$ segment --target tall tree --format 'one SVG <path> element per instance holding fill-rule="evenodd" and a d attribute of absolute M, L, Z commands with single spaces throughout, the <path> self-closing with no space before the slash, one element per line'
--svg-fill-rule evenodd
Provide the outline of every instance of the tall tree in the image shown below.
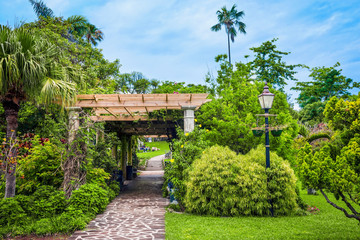
<path fill-rule="evenodd" d="M 353 82 L 352 79 L 346 77 L 342 75 L 342 69 L 336 69 L 341 65 L 338 61 L 334 66 L 330 67 L 316 67 L 311 69 L 310 77 L 314 80 L 307 82 L 297 82 L 295 87 L 291 89 L 301 91 L 297 100 L 299 104 L 303 109 L 307 105 L 315 102 L 322 101 L 326 101 L 334 96 L 346 98 L 350 95 L 349 90 L 356 87 L 359 87 L 359 83 Z"/>
<path fill-rule="evenodd" d="M 230 38 L 233 43 L 235 38 L 237 34 L 237 30 L 241 33 L 246 34 L 245 27 L 247 26 L 242 22 L 239 20 L 244 17 L 244 12 L 242 11 L 238 12 L 236 9 L 236 5 L 234 4 L 230 10 L 227 10 L 226 6 L 225 6 L 216 12 L 218 19 L 218 23 L 211 27 L 211 30 L 216 32 L 220 30 L 223 25 L 224 25 L 227 35 L 228 40 L 228 44 L 229 64 L 231 65 L 230 44 Z"/>
<path fill-rule="evenodd" d="M 24 28 L 17 28 L 13 30 L 7 27 L 0 25 L 0 100 L 4 108 L 7 125 L 6 134 L 7 147 L 15 142 L 18 123 L 18 114 L 21 102 L 37 99 L 45 103 L 50 103 L 56 101 L 64 105 L 69 105 L 75 97 L 75 84 L 70 82 L 68 73 L 68 69 L 60 65 L 57 60 L 61 55 L 59 49 L 49 42 L 30 31 Z M 12 197 L 15 195 L 16 173 L 16 164 L 17 150 L 13 148 L 7 153 L 6 164 L 6 170 L 5 174 L 6 182 L 5 198 Z"/>
<path fill-rule="evenodd" d="M 279 51 L 274 43 L 279 39 L 274 38 L 270 41 L 263 42 L 261 46 L 257 47 L 250 48 L 255 54 L 255 59 L 250 63 L 256 75 L 258 80 L 265 82 L 271 83 L 272 85 L 277 86 L 281 89 L 287 84 L 286 81 L 289 80 L 297 80 L 294 75 L 297 73 L 294 69 L 298 67 L 303 67 L 305 66 L 300 64 L 294 65 L 289 65 L 281 59 L 291 53 L 287 52 Z"/>

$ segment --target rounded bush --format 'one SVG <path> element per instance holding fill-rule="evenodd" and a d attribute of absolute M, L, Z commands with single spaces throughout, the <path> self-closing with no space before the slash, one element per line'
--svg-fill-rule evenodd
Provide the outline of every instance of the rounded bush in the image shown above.
<path fill-rule="evenodd" d="M 296 192 L 296 177 L 293 170 L 290 166 L 289 162 L 279 156 L 274 152 L 270 152 L 270 168 L 266 170 L 266 174 L 268 177 L 268 189 L 269 195 L 271 199 L 275 215 L 288 215 L 293 212 L 298 206 L 297 202 L 298 200 L 298 195 Z M 260 145 L 256 149 L 252 149 L 248 154 L 244 155 L 244 160 L 250 163 L 255 163 L 261 166 L 265 169 L 266 164 L 265 151 L 265 147 Z"/>
<path fill-rule="evenodd" d="M 108 193 L 107 191 L 95 184 L 84 184 L 77 190 L 73 191 L 70 200 L 70 204 L 68 208 L 77 210 L 81 210 L 84 214 L 89 215 L 87 214 L 94 215 L 103 212 L 109 202 Z"/>
<path fill-rule="evenodd" d="M 276 156 L 269 170 L 265 170 L 265 164 L 259 164 L 260 160 L 253 160 L 253 153 L 258 154 L 258 159 L 265 158 L 264 153 L 260 154 L 260 149 L 251 152 L 251 155 L 237 155 L 227 147 L 213 146 L 205 151 L 200 159 L 195 160 L 191 168 L 188 173 L 188 178 L 186 182 L 187 189 L 185 197 L 185 204 L 187 211 L 194 213 L 211 215 L 216 216 L 241 216 L 239 215 L 256 216 L 269 215 L 270 204 L 268 199 L 272 198 L 273 205 L 276 215 L 284 215 L 296 209 L 295 176 L 288 163 Z M 267 179 L 269 174 L 269 185 Z"/>

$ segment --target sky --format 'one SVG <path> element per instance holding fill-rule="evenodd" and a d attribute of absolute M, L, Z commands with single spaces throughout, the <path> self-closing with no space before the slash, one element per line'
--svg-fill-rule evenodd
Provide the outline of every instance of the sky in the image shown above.
<path fill-rule="evenodd" d="M 52 9 L 56 16 L 82 15 L 104 32 L 105 36 L 104 40 L 97 46 L 103 50 L 105 58 L 111 60 L 119 59 L 122 65 L 120 69 L 122 73 L 136 71 L 141 72 L 149 79 L 154 79 L 199 84 L 205 84 L 205 77 L 208 72 L 215 76 L 219 66 L 214 60 L 215 56 L 227 53 L 227 37 L 224 29 L 219 32 L 211 32 L 210 27 L 217 23 L 216 11 L 225 5 L 229 10 L 234 3 L 239 11 L 244 11 L 245 15 L 242 20 L 246 25 L 246 35 L 239 34 L 231 45 L 231 52 L 232 62 L 246 62 L 245 55 L 254 56 L 248 48 L 260 46 L 264 42 L 278 37 L 276 44 L 279 50 L 292 53 L 282 59 L 288 64 L 304 64 L 310 67 L 333 66 L 336 62 L 340 62 L 343 75 L 360 83 L 360 0 L 348 0 L 344 1 L 336 0 L 270 0 L 233 1 L 223 0 L 88 0 L 44 0 L 47 6 Z M 36 16 L 28 0 L 0 0 L 0 24 L 8 24 L 12 26 L 22 21 L 29 22 L 36 20 Z M 300 81 L 309 81 L 309 70 L 299 68 L 296 77 Z M 294 103 L 298 93 L 289 89 L 294 86 L 294 82 L 288 82 L 285 92 L 292 96 L 290 102 Z M 352 93 L 357 94 L 360 89 L 353 89 Z"/>

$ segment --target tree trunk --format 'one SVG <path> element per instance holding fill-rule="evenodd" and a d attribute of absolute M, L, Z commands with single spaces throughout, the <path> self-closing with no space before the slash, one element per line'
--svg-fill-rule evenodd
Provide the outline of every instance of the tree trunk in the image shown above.
<path fill-rule="evenodd" d="M 3 106 L 7 123 L 6 139 L 7 143 L 7 148 L 6 153 L 7 151 L 8 156 L 6 156 L 7 166 L 5 173 L 6 184 L 5 193 L 5 198 L 13 197 L 15 196 L 16 176 L 16 166 L 17 150 L 14 146 L 16 139 L 16 132 L 18 125 L 18 113 L 20 108 L 18 104 L 17 104 L 12 101 L 3 101 Z"/>
<path fill-rule="evenodd" d="M 229 61 L 229 66 L 231 66 L 231 62 L 230 47 L 230 41 L 229 30 L 227 31 L 228 41 L 228 47 Z"/>

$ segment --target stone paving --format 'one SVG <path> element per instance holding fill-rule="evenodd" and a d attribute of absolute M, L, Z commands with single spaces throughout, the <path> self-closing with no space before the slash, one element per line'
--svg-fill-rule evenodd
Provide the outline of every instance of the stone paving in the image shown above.
<path fill-rule="evenodd" d="M 162 198 L 161 189 L 163 178 L 162 161 L 164 155 L 149 159 L 147 168 L 134 180 L 125 182 L 126 186 L 124 191 L 115 199 L 110 203 L 104 213 L 97 216 L 96 219 L 92 220 L 84 231 L 76 231 L 68 240 L 74 240 L 87 239 L 91 240 L 96 239 L 127 240 L 131 239 L 135 240 L 146 239 L 165 239 L 165 225 L 164 221 L 165 207 L 168 203 L 168 199 Z"/>

